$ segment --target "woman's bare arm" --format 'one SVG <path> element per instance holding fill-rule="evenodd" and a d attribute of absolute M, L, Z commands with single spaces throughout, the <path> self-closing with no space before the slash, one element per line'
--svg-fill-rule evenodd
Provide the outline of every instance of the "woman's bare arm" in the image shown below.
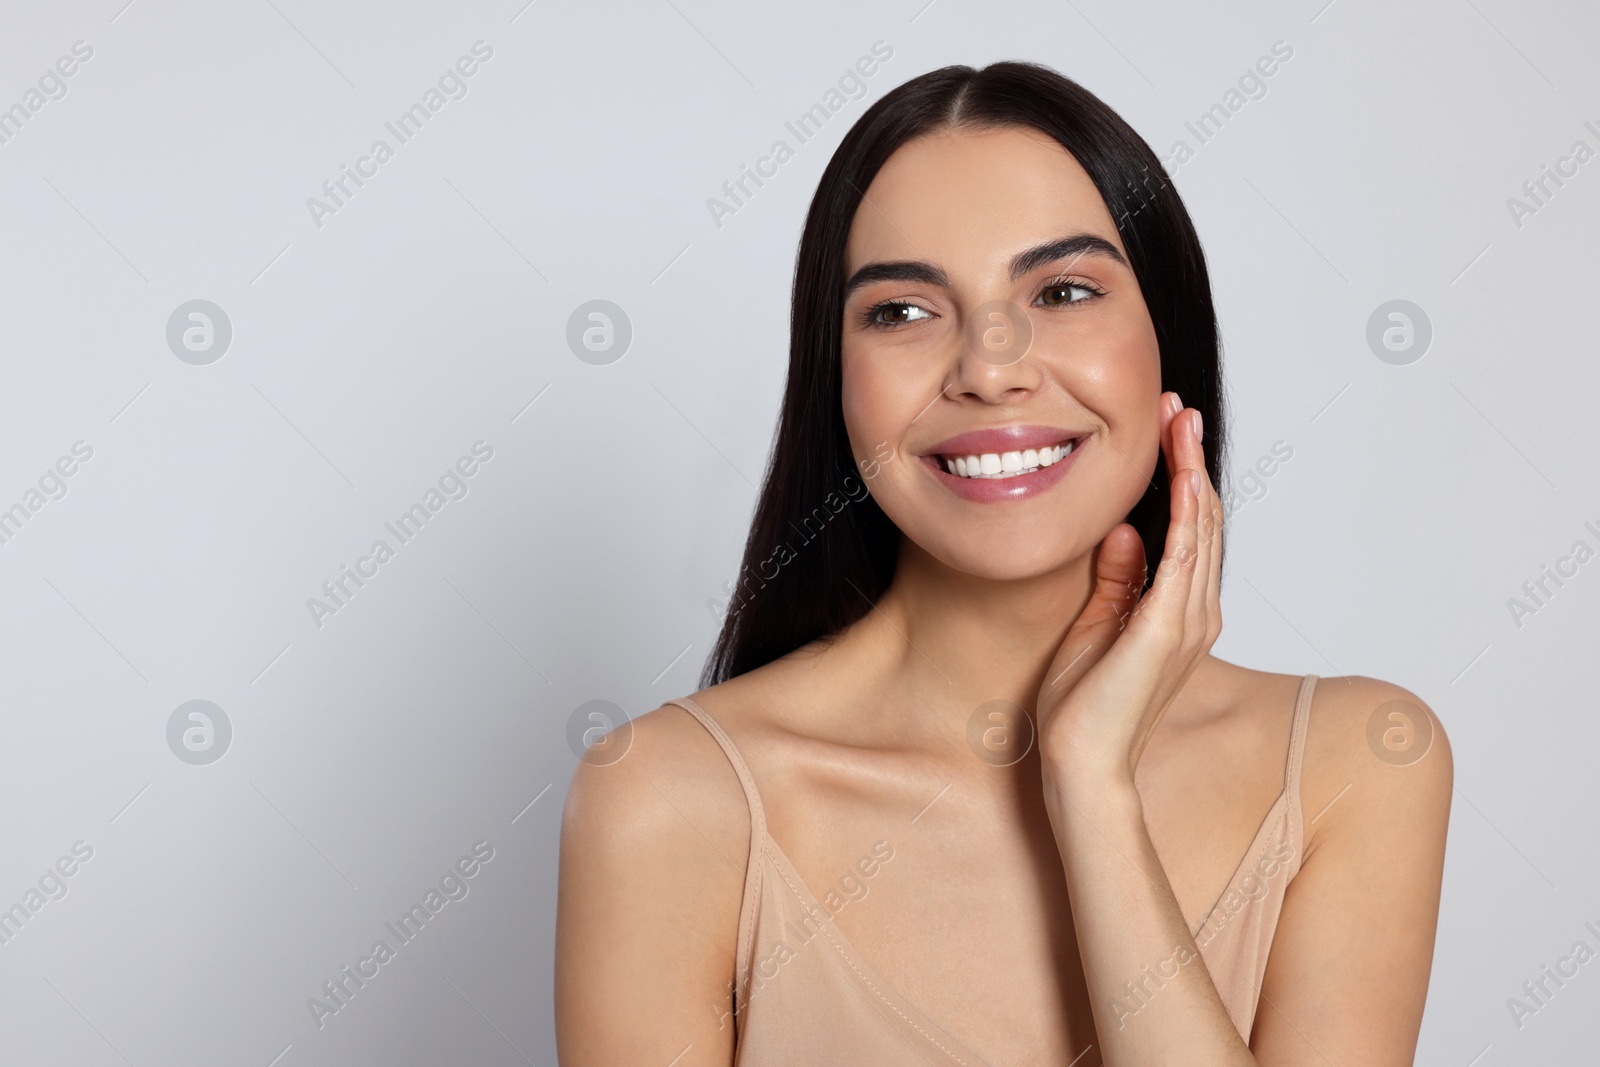
<path fill-rule="evenodd" d="M 733 1024 L 730 982 L 749 839 L 749 823 L 744 798 L 730 765 L 705 730 L 680 708 L 669 705 L 633 721 L 633 739 L 625 755 L 609 766 L 580 762 L 569 787 L 562 821 L 555 958 L 555 1006 L 558 1053 L 562 1067 L 614 1067 L 621 1064 L 727 1067 L 733 1060 Z"/>
<path fill-rule="evenodd" d="M 1301 870 L 1289 888 L 1269 960 L 1251 1044 L 1258 1061 L 1271 1067 L 1356 1063 L 1383 1066 L 1412 1064 L 1430 976 L 1453 784 L 1453 761 L 1446 734 L 1431 710 L 1407 690 L 1384 682 L 1358 677 L 1325 679 L 1318 684 L 1309 747 L 1316 750 L 1316 779 L 1303 782 L 1308 849 Z M 1385 749 L 1386 760 L 1368 745 L 1368 723 L 1377 712 L 1384 730 L 1411 731 L 1412 751 Z M 1418 738 L 1424 725 L 1432 736 L 1424 748 Z"/>
<path fill-rule="evenodd" d="M 1154 1067 L 1177 1063 L 1238 1067 L 1258 1063 L 1232 1023 L 1199 953 L 1147 829 L 1133 774 L 1150 736 L 1222 629 L 1219 604 L 1221 504 L 1205 473 L 1199 413 L 1183 407 L 1175 393 L 1162 395 L 1162 441 L 1170 482 L 1170 523 L 1164 552 L 1148 591 L 1140 594 L 1146 572 L 1145 550 L 1133 526 L 1119 525 L 1104 538 L 1095 555 L 1095 585 L 1046 674 L 1038 709 L 1044 798 L 1063 865 L 1102 1062 L 1110 1067 Z M 1135 1015 L 1125 1007 L 1129 1000 L 1142 1005 Z"/>
<path fill-rule="evenodd" d="M 1136 791 L 1104 788 L 1074 792 L 1057 829 L 1104 1061 L 1119 1067 L 1176 1062 L 1274 1067 L 1324 1067 L 1328 1064 L 1401 1067 L 1412 1064 L 1431 968 L 1453 776 L 1450 749 L 1441 726 L 1422 702 L 1401 688 L 1369 679 L 1327 679 L 1319 684 L 1313 726 L 1322 748 L 1317 788 L 1303 791 L 1310 848 L 1284 899 L 1248 1051 L 1233 1029 L 1187 927 L 1144 827 Z M 1388 764 L 1369 751 L 1364 730 L 1372 712 L 1398 699 L 1432 722 L 1432 742 L 1426 756 L 1411 765 Z M 1128 981 L 1140 989 L 1138 997 L 1126 993 Z"/>
<path fill-rule="evenodd" d="M 1279 1067 L 1346 1062 L 1385 1067 L 1411 1064 L 1430 969 L 1452 775 L 1447 741 L 1432 712 L 1404 690 L 1368 679 L 1333 679 L 1318 691 L 1318 769 L 1313 794 L 1333 803 L 1326 767 L 1352 787 L 1312 836 L 1302 870 L 1290 887 L 1272 948 L 1251 1050 L 1240 1037 L 1198 952 L 1147 830 L 1133 775 L 1141 753 L 1178 691 L 1219 634 L 1220 502 L 1203 472 L 1198 416 L 1166 397 L 1163 445 L 1172 479 L 1172 522 L 1163 559 L 1148 593 L 1137 596 L 1145 570 L 1143 551 L 1131 527 L 1116 527 L 1099 548 L 1096 588 L 1070 630 L 1041 690 L 1039 715 L 1046 802 L 1064 869 L 1103 1062 L 1114 1067 L 1151 1067 L 1173 1063 Z M 1405 767 L 1368 740 L 1367 721 L 1397 708 L 1413 728 L 1430 727 L 1433 750 Z"/>

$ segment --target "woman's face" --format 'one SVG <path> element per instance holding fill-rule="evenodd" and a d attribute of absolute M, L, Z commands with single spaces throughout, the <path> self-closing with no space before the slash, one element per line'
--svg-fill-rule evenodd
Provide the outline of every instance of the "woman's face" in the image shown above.
<path fill-rule="evenodd" d="M 1067 151 L 1039 130 L 1012 127 L 978 132 L 943 131 L 907 142 L 877 173 L 856 213 L 846 248 L 845 276 L 854 286 L 846 294 L 842 340 L 842 401 L 851 448 L 874 498 L 903 533 L 931 555 L 957 570 L 995 579 L 1020 578 L 1049 571 L 1090 551 L 1144 494 L 1159 457 L 1160 362 L 1155 330 L 1113 221 L 1090 177 Z M 959 474 L 947 470 L 960 456 Z"/>

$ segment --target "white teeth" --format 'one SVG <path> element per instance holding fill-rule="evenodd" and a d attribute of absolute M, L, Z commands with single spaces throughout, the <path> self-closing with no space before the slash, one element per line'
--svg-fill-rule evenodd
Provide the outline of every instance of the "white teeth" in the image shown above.
<path fill-rule="evenodd" d="M 1075 442 L 1068 441 L 1059 445 L 1046 448 L 941 458 L 941 465 L 948 473 L 967 478 L 1005 478 L 1027 473 L 1052 465 L 1072 452 Z"/>

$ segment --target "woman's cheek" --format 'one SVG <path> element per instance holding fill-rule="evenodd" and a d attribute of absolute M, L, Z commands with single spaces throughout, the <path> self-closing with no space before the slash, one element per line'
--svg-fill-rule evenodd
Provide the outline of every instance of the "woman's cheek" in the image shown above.
<path fill-rule="evenodd" d="M 859 360 L 846 355 L 842 367 L 842 412 L 853 459 L 865 487 L 881 503 L 886 499 L 892 500 L 900 494 L 896 487 L 903 477 L 906 455 L 901 448 L 904 430 L 897 422 L 896 412 L 899 405 L 888 391 L 886 376 L 875 375 Z"/>
<path fill-rule="evenodd" d="M 882 441 L 896 447 L 915 412 L 900 418 L 900 408 L 905 406 L 904 398 L 898 395 L 897 385 L 888 369 L 874 365 L 867 358 L 845 358 L 842 370 L 842 409 L 853 451 L 858 460 L 872 455 Z"/>
<path fill-rule="evenodd" d="M 859 461 L 870 450 L 862 443 L 871 435 L 871 404 L 867 399 L 860 366 L 860 360 L 845 350 L 841 355 L 842 412 L 853 453 Z"/>
<path fill-rule="evenodd" d="M 1083 348 L 1089 355 L 1075 360 L 1075 386 L 1080 400 L 1103 415 L 1119 437 L 1125 437 L 1135 454 L 1145 450 L 1140 446 L 1148 439 L 1159 451 L 1159 401 L 1161 393 L 1161 373 L 1159 351 L 1153 334 L 1131 328 L 1106 337 L 1106 344 Z"/>

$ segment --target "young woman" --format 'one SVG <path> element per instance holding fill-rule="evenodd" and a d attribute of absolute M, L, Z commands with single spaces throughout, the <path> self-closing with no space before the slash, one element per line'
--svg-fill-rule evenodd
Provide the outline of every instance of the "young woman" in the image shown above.
<path fill-rule="evenodd" d="M 602 741 L 611 754 L 581 761 L 569 790 L 562 834 L 555 992 L 559 1051 L 564 1067 L 774 1065 L 1398 1065 L 1412 1062 L 1430 972 L 1452 780 L 1450 747 L 1434 714 L 1412 693 L 1382 680 L 1265 674 L 1209 655 L 1221 625 L 1223 403 L 1218 338 L 1204 258 L 1188 216 L 1147 143 L 1090 92 L 1042 66 L 1005 63 L 941 68 L 892 90 L 849 131 L 826 170 L 804 226 L 795 279 L 789 376 L 776 442 L 729 611 L 700 692 L 647 713 Z"/>

